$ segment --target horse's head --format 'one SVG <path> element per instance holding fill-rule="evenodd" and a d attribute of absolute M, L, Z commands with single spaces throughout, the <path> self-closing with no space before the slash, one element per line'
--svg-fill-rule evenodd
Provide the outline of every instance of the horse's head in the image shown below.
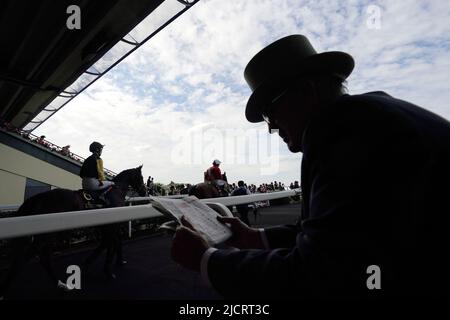
<path fill-rule="evenodd" d="M 142 173 L 142 169 L 143 165 L 131 170 L 133 170 L 133 174 L 131 179 L 130 186 L 136 191 L 137 191 L 140 196 L 147 196 L 147 189 L 145 185 Z"/>
<path fill-rule="evenodd" d="M 225 183 L 220 189 L 220 195 L 221 197 L 226 196 L 228 196 L 228 193 L 230 193 L 230 187 L 227 180 L 226 172 L 225 171 L 222 175 L 222 180 L 226 182 Z"/>
<path fill-rule="evenodd" d="M 125 187 L 126 188 L 130 187 L 137 192 L 138 192 L 139 196 L 147 196 L 147 188 L 145 187 L 144 180 L 142 174 L 142 169 L 143 165 L 139 166 L 139 167 L 123 171 L 116 176 L 113 181 L 117 184 Z"/>

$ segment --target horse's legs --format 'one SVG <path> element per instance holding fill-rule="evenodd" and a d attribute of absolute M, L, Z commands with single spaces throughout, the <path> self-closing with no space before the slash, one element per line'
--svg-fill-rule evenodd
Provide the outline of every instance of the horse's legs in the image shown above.
<path fill-rule="evenodd" d="M 116 258 L 116 264 L 118 265 L 122 265 L 126 263 L 124 260 L 123 255 L 122 245 L 122 241 L 121 236 L 119 231 L 116 235 L 115 240 L 115 250 L 117 255 Z"/>
<path fill-rule="evenodd" d="M 53 263 L 52 254 L 53 256 L 53 251 L 51 245 L 46 243 L 43 246 L 40 250 L 39 255 L 40 262 L 49 276 L 54 285 L 58 284 L 58 279 L 54 270 Z"/>
<path fill-rule="evenodd" d="M 100 245 L 97 246 L 90 255 L 86 258 L 85 263 L 89 265 L 92 264 L 107 247 L 103 240 L 102 240 L 100 244 Z"/>
<path fill-rule="evenodd" d="M 104 268 L 104 271 L 108 277 L 113 279 L 116 277 L 115 276 L 112 269 L 112 265 L 116 248 L 116 243 L 115 245 L 117 234 L 117 226 L 115 225 L 109 225 L 105 226 L 102 233 L 104 240 L 105 245 L 107 252 L 106 251 L 106 256 Z"/>
<path fill-rule="evenodd" d="M 32 244 L 29 237 L 25 238 L 21 238 L 12 240 L 13 253 L 13 257 L 12 264 L 9 269 L 5 279 L 0 285 L 0 298 L 4 295 L 11 285 L 13 281 L 19 274 L 23 267 L 33 254 L 33 249 Z"/>
<path fill-rule="evenodd" d="M 113 260 L 114 256 L 114 245 L 112 242 L 107 248 L 106 258 L 105 261 L 105 265 L 104 267 L 105 271 L 108 271 L 112 269 L 111 265 L 112 265 Z"/>
<path fill-rule="evenodd" d="M 101 242 L 86 259 L 85 262 L 86 267 L 92 264 L 108 246 L 107 241 L 107 240 L 103 231 L 102 229 L 101 236 Z"/>
<path fill-rule="evenodd" d="M 255 223 L 255 224 L 257 223 L 258 209 L 256 208 L 256 204 L 253 210 L 254 217 Z"/>
<path fill-rule="evenodd" d="M 115 247 L 113 243 L 111 243 L 107 248 L 107 253 L 104 267 L 104 271 L 106 275 L 109 279 L 114 279 L 117 277 L 116 276 L 113 271 L 112 264 L 114 256 Z"/>

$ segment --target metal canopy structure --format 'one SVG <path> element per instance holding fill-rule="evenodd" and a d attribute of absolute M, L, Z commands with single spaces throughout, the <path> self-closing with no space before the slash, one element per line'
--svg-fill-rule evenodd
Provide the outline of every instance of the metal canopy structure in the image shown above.
<path fill-rule="evenodd" d="M 0 48 L 0 119 L 8 122 L 15 127 L 24 129 L 31 132 L 121 61 L 200 0 L 197 0 L 57 0 L 38 0 L 34 1 L 22 0 L 2 0 L 0 4 L 0 34 L 3 44 Z M 67 8 L 72 5 L 79 6 L 81 14 L 81 29 L 70 30 L 66 24 L 68 17 Z"/>

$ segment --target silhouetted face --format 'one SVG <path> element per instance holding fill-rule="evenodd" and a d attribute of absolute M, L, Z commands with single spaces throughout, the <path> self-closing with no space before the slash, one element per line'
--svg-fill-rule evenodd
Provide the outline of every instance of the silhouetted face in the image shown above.
<path fill-rule="evenodd" d="M 97 149 L 93 149 L 93 155 L 94 153 L 97 157 L 101 157 L 102 152 L 102 148 L 95 148 Z"/>
<path fill-rule="evenodd" d="M 311 118 L 315 103 L 313 95 L 306 93 L 306 90 L 301 90 L 299 86 L 294 84 L 282 92 L 271 101 L 266 107 L 263 112 L 264 118 L 269 128 L 269 132 L 272 133 L 271 130 L 278 130 L 279 135 L 287 145 L 290 151 L 296 153 L 302 151 L 302 137 L 307 124 Z"/>

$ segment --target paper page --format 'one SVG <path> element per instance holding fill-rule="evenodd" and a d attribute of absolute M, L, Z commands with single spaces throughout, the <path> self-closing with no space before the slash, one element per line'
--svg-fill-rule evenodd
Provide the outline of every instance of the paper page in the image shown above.
<path fill-rule="evenodd" d="M 186 219 L 200 234 L 204 235 L 208 242 L 214 244 L 222 242 L 229 238 L 232 234 L 230 229 L 226 226 L 219 222 L 216 218 L 219 214 L 205 204 L 200 202 L 196 197 L 192 196 L 181 199 L 176 199 L 158 198 L 154 200 L 158 202 L 167 210 L 179 221 L 184 214 Z"/>

